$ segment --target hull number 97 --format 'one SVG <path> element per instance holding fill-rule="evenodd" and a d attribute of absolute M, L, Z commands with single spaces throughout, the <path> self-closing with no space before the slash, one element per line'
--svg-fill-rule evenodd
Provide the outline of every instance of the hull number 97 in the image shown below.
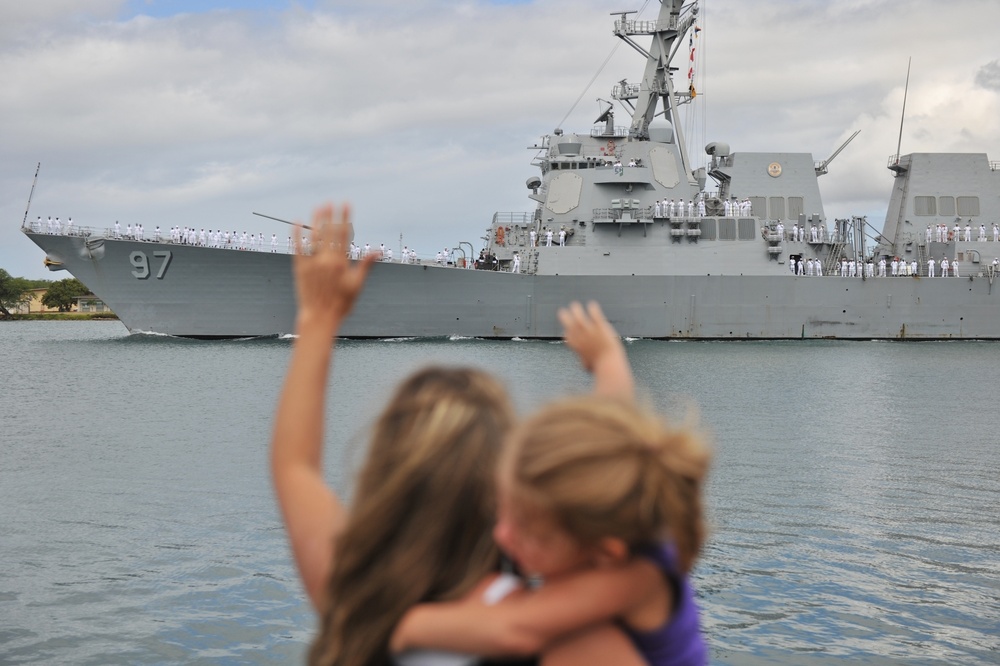
<path fill-rule="evenodd" d="M 150 262 L 145 252 L 139 251 L 134 251 L 129 255 L 130 262 L 133 267 L 132 274 L 136 279 L 146 279 L 150 276 L 151 272 Z M 156 251 L 152 253 L 155 264 L 159 259 L 159 265 L 155 275 L 155 279 L 163 279 L 172 258 L 172 252 L 168 251 Z"/>

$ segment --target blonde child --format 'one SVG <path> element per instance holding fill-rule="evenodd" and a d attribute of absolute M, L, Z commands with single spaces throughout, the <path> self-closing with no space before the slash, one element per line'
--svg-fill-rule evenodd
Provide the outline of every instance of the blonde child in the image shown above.
<path fill-rule="evenodd" d="M 699 631 L 698 612 L 688 577 L 705 538 L 701 491 L 710 457 L 701 435 L 689 425 L 675 426 L 633 402 L 630 371 L 621 344 L 595 303 L 585 310 L 577 304 L 560 313 L 567 341 L 597 378 L 595 395 L 564 399 L 547 406 L 514 430 L 501 456 L 498 474 L 498 521 L 493 533 L 498 544 L 527 574 L 545 579 L 540 590 L 516 592 L 495 606 L 485 606 L 475 594 L 455 602 L 421 605 L 406 615 L 393 636 L 393 648 L 435 647 L 489 654 L 529 654 L 547 651 L 552 658 L 543 663 L 602 663 L 577 636 L 579 631 L 613 621 L 622 627 L 648 664 L 706 664 L 708 651 Z"/>

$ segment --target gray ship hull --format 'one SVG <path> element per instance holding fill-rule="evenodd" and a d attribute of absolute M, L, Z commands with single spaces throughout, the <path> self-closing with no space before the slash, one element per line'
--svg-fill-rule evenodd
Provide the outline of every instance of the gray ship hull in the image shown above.
<path fill-rule="evenodd" d="M 897 277 L 870 279 L 781 275 L 536 275 L 381 262 L 374 265 L 355 310 L 341 332 L 348 337 L 465 336 L 491 338 L 557 338 L 561 333 L 555 312 L 573 300 L 598 300 L 622 336 L 670 339 L 1000 339 L 1000 294 L 993 293 L 993 280 L 981 271 L 962 278 Z M 294 332 L 295 298 L 290 255 L 171 244 L 27 233 L 49 258 L 81 280 L 111 307 L 129 330 L 208 339 L 279 335 Z"/>

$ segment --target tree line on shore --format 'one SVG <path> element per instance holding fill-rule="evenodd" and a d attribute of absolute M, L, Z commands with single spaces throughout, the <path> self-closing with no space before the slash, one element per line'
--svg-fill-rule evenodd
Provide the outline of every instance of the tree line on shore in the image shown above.
<path fill-rule="evenodd" d="M 35 280 L 12 276 L 4 269 L 0 267 L 0 318 L 9 319 L 13 317 L 11 310 L 26 306 L 31 300 L 31 289 L 47 288 L 41 299 L 41 303 L 47 307 L 56 308 L 60 312 L 69 312 L 77 297 L 91 293 L 85 285 L 75 278 L 69 278 L 57 281 L 45 280 Z"/>

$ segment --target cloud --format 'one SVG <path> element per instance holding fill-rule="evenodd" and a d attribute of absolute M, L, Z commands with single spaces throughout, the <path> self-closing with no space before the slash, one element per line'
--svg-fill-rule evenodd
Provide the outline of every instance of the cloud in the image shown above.
<path fill-rule="evenodd" d="M 1000 92 L 1000 61 L 994 60 L 979 69 L 976 75 L 975 80 L 976 85 L 984 89 Z"/>

